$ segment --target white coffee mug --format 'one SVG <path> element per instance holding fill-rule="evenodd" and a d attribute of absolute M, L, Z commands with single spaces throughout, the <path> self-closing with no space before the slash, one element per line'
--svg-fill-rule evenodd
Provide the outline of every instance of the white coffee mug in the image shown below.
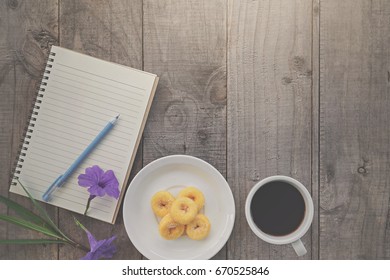
<path fill-rule="evenodd" d="M 304 186 L 298 181 L 290 177 L 278 175 L 265 178 L 256 184 L 251 190 L 248 195 L 246 200 L 245 211 L 246 218 L 251 229 L 257 236 L 268 243 L 281 245 L 282 244 L 289 244 L 291 243 L 294 249 L 298 256 L 302 256 L 308 252 L 300 239 L 309 229 L 313 219 L 314 211 L 313 201 L 310 194 Z M 294 231 L 286 235 L 282 236 L 275 236 L 267 234 L 260 230 L 254 222 L 251 213 L 250 208 L 253 197 L 257 190 L 266 184 L 275 181 L 284 182 L 289 184 L 297 189 L 301 194 L 304 200 L 305 206 L 305 212 L 303 220 L 298 228 Z"/>

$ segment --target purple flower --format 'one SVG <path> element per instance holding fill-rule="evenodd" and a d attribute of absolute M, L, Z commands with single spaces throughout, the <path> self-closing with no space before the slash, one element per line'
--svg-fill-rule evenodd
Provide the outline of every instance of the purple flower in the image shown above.
<path fill-rule="evenodd" d="M 83 187 L 88 187 L 88 191 L 90 194 L 90 198 L 89 196 L 84 214 L 85 216 L 90 206 L 91 199 L 92 200 L 97 196 L 101 197 L 107 194 L 109 196 L 113 197 L 117 199 L 119 198 L 119 183 L 113 171 L 109 170 L 104 172 L 99 166 L 95 165 L 91 167 L 85 169 L 85 174 L 80 174 L 78 177 L 78 184 Z"/>
<path fill-rule="evenodd" d="M 102 258 L 106 258 L 107 259 L 112 258 L 116 251 L 115 245 L 111 243 L 116 239 L 116 236 L 112 236 L 111 238 L 97 241 L 93 235 L 87 230 L 85 230 L 87 234 L 90 246 L 90 252 L 89 252 L 82 258 L 80 259 L 85 260 L 97 260 Z"/>
<path fill-rule="evenodd" d="M 109 196 L 113 197 L 117 199 L 119 198 L 119 183 L 113 171 L 109 170 L 104 172 L 99 166 L 95 165 L 91 167 L 85 169 L 85 174 L 80 174 L 78 177 L 78 184 L 83 187 L 89 187 L 88 191 L 91 195 L 95 197 L 97 196 L 101 197 L 107 194 Z"/>

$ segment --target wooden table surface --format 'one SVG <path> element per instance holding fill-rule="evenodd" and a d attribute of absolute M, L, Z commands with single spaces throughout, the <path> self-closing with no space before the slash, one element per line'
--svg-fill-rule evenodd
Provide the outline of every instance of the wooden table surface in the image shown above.
<path fill-rule="evenodd" d="M 0 2 L 0 193 L 30 206 L 26 198 L 8 192 L 12 167 L 50 45 L 55 44 L 97 57 L 154 73 L 161 77 L 132 173 L 132 177 L 144 166 L 155 159 L 172 154 L 185 154 L 198 157 L 211 163 L 226 177 L 234 195 L 236 206 L 235 226 L 228 242 L 214 259 L 297 259 L 291 245 L 270 245 L 258 239 L 250 230 L 245 219 L 244 206 L 246 196 L 253 185 L 267 176 L 281 174 L 296 178 L 306 186 L 314 199 L 315 213 L 311 230 L 302 238 L 309 252 L 301 259 L 390 259 L 390 2 L 385 0 L 260 0 L 256 1 L 222 0 L 132 0 L 98 1 L 37 0 L 33 1 L 9 0 Z M 32 246 L 0 246 L 0 259 L 78 259 L 84 252 L 62 245 Z M 118 248 L 116 259 L 143 259 L 142 255 L 134 248 L 127 236 L 120 213 L 115 226 L 76 215 L 100 240 L 116 233 Z M 60 227 L 76 239 L 86 242 L 85 234 L 74 225 L 71 212 L 45 205 Z M 34 238 L 38 235 L 1 222 L 0 239 L 15 238 Z M 7 213 L 6 208 L 0 204 L 0 213 Z"/>

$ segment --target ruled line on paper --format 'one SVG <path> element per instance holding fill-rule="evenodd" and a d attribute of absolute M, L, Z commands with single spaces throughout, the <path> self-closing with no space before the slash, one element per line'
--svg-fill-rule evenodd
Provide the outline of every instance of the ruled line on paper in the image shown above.
<path fill-rule="evenodd" d="M 65 88 L 52 85 L 51 84 L 51 88 L 55 88 L 55 89 L 60 91 L 61 92 L 55 91 L 56 97 L 60 96 L 65 97 L 69 99 L 71 99 L 71 101 L 77 101 L 86 102 L 85 98 L 86 99 L 89 99 L 93 101 L 88 102 L 88 106 L 93 105 L 97 107 L 103 107 L 92 103 L 94 102 L 98 102 L 102 105 L 108 106 L 115 107 L 116 110 L 122 109 L 127 111 L 129 110 L 138 113 L 140 112 L 137 110 L 130 109 L 121 105 L 124 103 L 116 100 L 116 103 L 112 103 L 106 100 L 101 100 L 100 98 L 102 97 L 95 97 L 83 96 L 83 99 L 76 98 L 80 95 L 78 93 L 71 90 Z M 126 104 L 134 107 L 139 108 L 139 105 L 131 104 Z M 84 89 L 79 89 L 85 91 L 87 91 Z M 64 91 L 67 94 L 63 94 Z M 113 102 L 113 99 L 109 99 L 112 100 Z"/>
<path fill-rule="evenodd" d="M 76 130 L 81 134 L 66 133 L 62 130 L 60 129 L 54 128 L 50 126 L 45 125 L 41 123 L 40 126 L 41 127 L 46 128 L 51 130 L 56 131 L 60 133 L 72 136 L 77 136 L 77 138 L 82 139 L 83 139 L 89 142 L 93 140 L 96 135 L 90 133 L 84 132 L 86 131 Z M 112 140 L 109 142 L 115 144 L 122 146 L 127 147 L 127 145 L 121 142 L 120 142 Z M 79 134 L 86 135 L 92 136 L 89 138 L 83 137 Z M 34 129 L 35 132 L 35 130 L 39 131 L 39 127 L 38 129 Z M 126 148 L 124 151 L 128 151 Z M 70 139 L 68 140 L 72 140 L 74 139 Z M 73 131 L 75 131 L 74 129 Z"/>
<path fill-rule="evenodd" d="M 46 147 L 50 149 L 58 150 L 73 155 L 75 159 L 82 151 L 82 149 L 78 149 L 81 147 L 72 147 L 63 143 L 61 143 L 61 146 L 66 146 L 78 150 L 78 152 L 74 152 L 64 148 L 56 146 L 51 145 L 47 143 L 43 143 L 40 141 L 35 141 L 34 144 L 35 145 Z M 124 161 L 120 161 L 115 158 L 114 158 L 110 156 L 114 154 L 112 153 L 107 153 L 105 150 L 99 149 L 99 151 L 97 146 L 94 150 L 104 154 L 100 155 L 103 156 L 108 159 L 122 163 Z M 93 153 L 92 156 L 89 158 L 93 158 Z M 117 156 L 122 156 L 120 155 L 119 155 Z"/>
<path fill-rule="evenodd" d="M 40 174 L 47 176 L 51 174 L 55 175 L 54 176 L 59 174 L 63 172 L 63 167 L 56 166 L 42 162 L 38 161 L 32 161 L 35 163 L 41 163 L 38 165 L 36 165 L 32 168 L 30 168 L 26 167 L 23 171 L 28 170 L 26 171 L 31 170 Z M 51 168 L 46 168 L 49 167 Z M 42 171 L 39 171 L 40 170 Z"/>
<path fill-rule="evenodd" d="M 36 141 L 45 140 L 47 139 L 51 141 L 53 143 L 57 143 L 60 145 L 67 145 L 60 141 L 61 140 L 68 140 L 74 142 L 72 143 L 80 144 L 82 148 L 88 145 L 88 142 L 80 142 L 73 139 L 60 136 L 55 134 L 50 134 L 52 135 L 47 135 L 47 137 L 45 138 L 40 137 L 33 140 Z M 99 151 L 103 149 L 105 147 L 111 147 L 106 144 L 106 143 L 103 142 L 98 144 L 100 145 L 94 149 Z M 115 150 L 115 151 L 120 152 L 128 152 L 128 149 L 120 149 L 116 147 Z M 115 154 L 122 157 L 124 155 L 122 154 Z M 57 140 L 53 140 L 53 138 L 58 139 L 58 142 Z"/>
<path fill-rule="evenodd" d="M 49 137 L 54 137 L 58 139 L 62 139 L 71 141 L 75 143 L 79 143 L 81 145 L 85 145 L 89 143 L 87 142 L 81 142 L 77 141 L 74 139 L 61 136 L 54 134 L 50 134 Z M 128 152 L 130 150 L 126 149 L 120 149 L 117 147 L 114 148 L 118 151 L 124 152 Z M 103 142 L 104 143 L 99 143 L 99 147 L 95 148 L 98 149 L 101 147 L 105 147 L 108 145 Z M 39 127 L 38 129 L 34 129 L 34 131 L 40 131 Z M 37 139 L 45 139 L 41 137 Z M 58 141 L 56 142 L 60 143 L 62 142 Z M 82 137 L 78 137 L 79 139 Z M 91 139 L 87 139 L 85 140 L 89 140 Z M 44 133 L 44 131 L 41 132 Z M 123 156 L 123 155 L 124 154 L 120 155 Z"/>
<path fill-rule="evenodd" d="M 36 162 L 35 166 L 36 165 L 48 165 L 47 168 L 51 170 L 51 166 L 57 167 L 60 171 L 64 172 L 69 165 L 74 161 L 76 157 L 72 158 L 64 156 L 61 153 L 59 158 L 48 157 L 47 155 L 41 154 L 46 152 L 39 147 L 34 146 L 34 150 L 29 152 L 36 156 L 29 160 Z M 121 173 L 123 170 L 122 166 L 125 162 L 125 160 L 120 161 L 122 162 L 117 161 L 121 166 L 113 164 L 111 160 L 105 160 L 108 158 L 96 153 L 92 153 L 79 167 L 84 169 L 90 166 L 85 163 L 92 161 L 95 162 L 100 162 L 104 166 L 109 166 L 111 170 L 116 166 L 115 173 Z M 47 160 L 41 160 L 42 157 Z M 48 158 L 50 161 L 49 163 L 47 162 Z M 62 159 L 67 159 L 65 161 Z M 50 153 L 53 154 L 55 153 Z"/>
<path fill-rule="evenodd" d="M 64 109 L 70 112 L 78 113 L 82 113 L 79 111 L 77 111 L 70 108 L 61 106 L 56 103 L 55 103 L 56 100 L 49 97 L 51 96 L 45 96 L 43 101 L 42 104 L 46 106 L 46 104 L 50 105 L 55 108 L 56 107 Z M 94 111 L 93 112 L 101 114 L 99 115 L 104 115 L 106 119 L 112 117 L 112 116 L 103 112 L 98 112 Z M 53 103 L 47 101 L 48 98 L 54 101 Z M 91 113 L 92 110 L 89 110 L 87 111 Z M 85 109 L 87 108 L 83 108 L 81 109 Z M 89 116 L 94 116 L 92 115 L 91 115 Z"/>
<path fill-rule="evenodd" d="M 40 164 L 47 167 L 45 170 L 47 171 L 51 170 L 50 171 L 57 174 L 61 174 L 65 172 L 66 170 L 70 165 L 71 164 L 61 166 L 57 165 L 53 165 L 52 163 L 45 162 L 41 160 L 37 160 L 32 162 L 39 164 Z M 88 164 L 84 163 L 85 164 L 81 164 L 78 168 L 83 171 L 87 168 L 91 167 L 92 164 Z M 121 170 L 115 170 L 115 172 L 119 180 L 122 176 L 123 169 L 119 169 Z M 35 168 L 42 169 L 41 167 L 37 167 Z M 82 173 L 79 173 L 75 178 Z"/>
<path fill-rule="evenodd" d="M 115 80 L 102 76 L 77 68 L 66 65 L 61 63 L 57 63 L 57 65 L 58 65 L 75 70 L 81 72 L 89 74 L 96 77 L 103 78 L 103 79 L 108 80 L 121 84 L 135 88 L 140 90 L 145 91 L 143 88 L 132 85 L 122 82 Z M 85 77 L 82 78 L 86 79 L 91 80 L 97 83 L 105 84 L 106 85 L 111 86 L 113 85 L 108 84 L 98 81 Z M 56 69 L 62 70 L 61 69 L 57 67 Z M 144 96 L 143 95 L 138 93 L 138 95 Z M 123 90 L 125 89 L 119 88 L 117 89 L 121 89 Z M 72 73 L 72 75 L 77 75 Z"/>
<path fill-rule="evenodd" d="M 57 195 L 59 194 L 54 193 L 52 196 L 58 200 L 63 201 L 65 201 L 68 207 L 69 207 L 69 204 L 80 205 L 78 206 L 83 206 L 83 210 L 78 213 L 82 214 L 85 208 L 85 204 L 78 202 L 75 201 L 71 199 L 65 198 L 62 196 Z M 95 204 L 96 203 L 92 201 L 90 206 L 89 208 L 90 210 L 88 211 L 97 211 L 102 213 L 106 215 L 111 215 L 114 210 L 114 209 L 111 208 L 110 211 L 106 211 L 97 207 L 91 205 Z M 29 189 L 33 190 L 38 193 L 43 193 L 39 191 L 32 188 Z M 56 205 L 61 205 L 60 201 L 55 204 L 51 203 L 52 204 L 58 206 Z M 73 207 L 69 209 L 75 212 L 75 209 Z"/>
<path fill-rule="evenodd" d="M 73 161 L 59 161 L 58 159 L 54 158 L 51 157 L 47 155 L 43 155 L 35 152 L 34 150 L 31 154 L 34 154 L 36 158 L 43 158 L 47 160 L 40 160 L 36 159 L 35 162 L 40 164 L 44 163 L 55 166 L 59 168 L 63 168 L 64 169 L 63 172 L 65 172 L 72 162 Z M 115 169 L 118 173 L 120 173 L 124 170 L 122 168 L 114 164 L 101 161 L 100 162 L 106 166 L 110 166 L 111 169 Z M 55 163 L 59 163 L 61 165 L 55 164 Z M 53 164 L 52 161 L 55 162 Z M 50 163 L 48 162 L 49 160 L 50 162 Z M 89 166 L 84 166 L 87 167 Z"/>
<path fill-rule="evenodd" d="M 35 155 L 37 156 L 33 157 L 35 158 L 30 160 L 34 163 L 42 164 L 46 164 L 48 167 L 49 168 L 56 167 L 62 169 L 63 169 L 65 165 L 62 162 L 62 165 L 58 165 L 54 163 L 50 163 L 50 164 L 44 161 L 38 160 L 37 157 L 38 159 L 40 155 L 38 154 Z M 30 152 L 31 153 L 35 154 L 36 153 Z M 56 163 L 58 163 L 57 161 Z"/>
<path fill-rule="evenodd" d="M 68 121 L 64 122 L 58 122 L 62 120 L 56 116 L 50 115 L 50 120 L 46 119 L 41 122 L 45 123 L 47 128 L 51 128 L 51 124 L 55 125 L 56 128 L 60 125 L 61 129 L 60 131 L 68 131 L 68 129 L 72 132 L 79 132 L 89 136 L 94 137 L 99 133 L 104 126 L 100 125 L 98 129 L 96 124 L 93 129 L 93 127 L 92 126 L 82 125 L 81 123 L 77 122 Z M 115 138 L 119 139 L 128 140 L 130 135 L 132 134 L 124 132 L 123 131 L 115 130 Z M 70 125 L 73 124 L 73 126 Z"/>
<path fill-rule="evenodd" d="M 34 154 L 39 157 L 41 157 L 61 163 L 67 166 L 68 166 L 67 162 L 59 161 L 58 158 L 54 158 L 47 155 L 43 155 L 35 152 L 35 151 L 30 152 L 30 154 Z M 122 168 L 120 166 L 114 165 L 113 164 L 108 162 L 100 161 L 102 163 L 106 165 L 107 166 L 111 166 L 116 168 L 116 170 L 122 170 Z M 39 161 L 42 162 L 44 161 Z M 65 169 L 64 171 L 66 171 Z"/>
<path fill-rule="evenodd" d="M 56 131 L 64 134 L 69 135 L 68 133 L 66 133 L 62 130 L 55 128 L 53 128 L 49 126 L 43 125 L 45 124 L 40 123 L 39 128 L 34 129 L 34 131 L 42 131 L 42 133 L 46 133 L 46 130 L 40 130 L 40 128 L 44 128 L 48 129 L 52 131 Z M 90 142 L 94 138 L 86 138 L 79 135 L 77 135 L 78 137 L 76 138 L 81 139 L 83 139 Z M 76 136 L 72 134 L 71 134 L 70 135 L 71 136 Z M 66 139 L 71 140 L 73 139 L 66 138 Z M 81 132 L 80 130 L 79 132 Z"/>
<path fill-rule="evenodd" d="M 57 149 L 46 149 L 39 146 L 35 146 L 35 149 L 40 151 L 43 152 L 49 151 L 51 155 L 56 155 L 63 158 L 68 159 L 71 161 L 75 161 L 80 154 L 81 153 L 74 153 L 65 151 L 67 155 L 71 155 L 73 154 L 75 156 L 66 156 L 62 153 L 58 153 L 55 151 L 63 151 L 65 150 Z M 93 160 L 98 163 L 107 164 L 107 162 L 101 160 L 100 157 L 97 157 L 92 154 L 89 157 L 89 159 Z M 118 164 L 122 164 L 124 162 L 119 160 L 106 157 L 103 158 L 105 158 L 111 160 L 109 161 L 114 161 L 118 163 Z"/>
<path fill-rule="evenodd" d="M 65 114 L 62 112 L 60 113 L 66 116 L 73 118 L 75 114 L 80 115 L 87 115 L 91 117 L 93 116 L 82 111 L 78 111 L 68 108 L 57 105 L 59 104 L 48 102 L 46 99 L 45 103 L 53 107 L 53 108 L 60 109 L 64 110 L 69 113 L 73 112 L 74 113 L 73 115 Z M 130 128 L 134 129 L 134 128 L 137 124 L 137 123 L 128 119 L 129 118 L 125 119 L 121 118 L 120 120 L 122 124 L 120 125 L 122 126 L 129 129 Z M 100 118 L 98 119 L 104 121 L 104 123 L 107 123 L 111 118 L 112 120 L 113 116 L 108 114 L 102 113 L 100 114 L 104 115 L 103 114 L 107 117 L 105 118 Z M 58 113 L 60 111 L 49 110 L 55 113 L 57 112 Z M 127 126 L 124 124 L 128 123 L 132 125 L 131 126 Z M 64 118 L 64 122 L 68 121 Z M 121 111 L 117 113 L 121 114 Z M 46 107 L 45 110 L 47 110 Z M 51 114 L 50 114 L 48 115 L 53 115 Z M 133 118 L 131 119 L 136 119 L 134 118 Z"/>
<path fill-rule="evenodd" d="M 109 119 L 94 117 L 91 115 L 89 115 L 84 112 L 79 112 L 79 116 L 78 120 L 97 125 L 101 126 L 102 124 L 103 123 L 98 123 L 93 121 L 84 119 L 85 118 L 80 118 L 81 114 L 83 116 L 87 116 L 95 119 L 107 122 L 108 120 Z M 121 129 L 124 128 L 128 129 L 129 130 L 134 130 L 134 127 L 135 123 L 130 121 L 126 120 L 127 123 L 134 124 L 133 126 L 127 126 L 127 125 L 122 123 L 120 126 L 120 128 L 116 126 L 116 130 L 119 131 L 124 132 L 126 132 Z M 60 113 L 61 115 L 73 118 L 75 116 L 62 112 L 64 111 L 55 110 L 47 108 L 45 108 L 46 111 L 50 111 L 56 113 Z M 58 105 L 57 108 L 58 109 L 59 109 Z M 68 110 L 65 111 L 68 112 Z"/>
<path fill-rule="evenodd" d="M 121 157 L 124 155 L 122 154 L 117 154 L 111 151 L 109 152 L 107 152 L 107 150 L 101 148 L 99 144 L 94 150 L 100 152 L 98 153 L 102 153 L 102 156 L 104 156 L 108 158 L 105 154 L 108 153 L 115 156 Z M 60 146 L 65 146 L 71 148 L 76 149 L 81 151 L 82 150 L 78 144 L 78 146 L 74 146 L 70 145 L 67 143 L 59 142 L 51 140 L 50 139 L 50 143 L 52 142 L 62 145 Z M 34 142 L 34 144 L 41 144 L 50 147 L 59 149 L 58 148 L 58 146 L 52 146 L 46 143 L 43 143 L 35 139 Z M 64 151 L 64 152 L 68 152 L 68 150 L 66 149 L 60 149 Z M 71 142 L 74 143 L 76 142 Z"/>
<path fill-rule="evenodd" d="M 117 108 L 121 108 L 127 110 L 128 110 L 128 108 L 120 105 L 123 104 L 123 100 L 116 99 L 114 98 L 110 98 L 110 101 L 116 101 L 116 103 L 112 103 L 107 100 L 107 97 L 105 100 L 99 99 L 104 96 L 99 94 L 95 92 L 90 91 L 72 86 L 64 83 L 62 83 L 56 80 L 53 80 L 54 82 L 63 84 L 66 86 L 72 87 L 72 89 L 79 89 L 85 92 L 90 92 L 98 96 L 92 97 L 84 95 L 83 98 L 91 99 L 92 101 L 96 101 L 101 102 L 105 105 L 109 105 L 114 106 Z M 79 100 L 80 102 L 80 99 L 75 98 L 75 96 L 80 96 L 77 92 L 57 86 L 51 85 L 51 89 L 52 88 L 66 92 L 67 94 L 65 95 L 60 92 L 57 93 L 57 95 L 61 95 L 67 97 L 68 97 L 72 96 L 72 100 Z M 139 108 L 139 105 L 130 103 L 126 104 L 134 107 Z M 108 92 L 114 94 L 116 94 L 112 92 Z M 83 102 L 86 100 L 81 100 Z M 90 104 L 92 103 L 87 103 Z"/>
<path fill-rule="evenodd" d="M 71 203 L 85 207 L 85 204 L 83 203 L 77 202 L 72 199 L 69 199 L 63 196 L 56 195 L 54 192 L 53 197 L 58 199 L 67 201 Z M 110 211 L 104 211 L 103 209 L 92 206 L 92 202 L 91 201 L 91 205 L 89 209 L 97 211 L 101 212 L 105 214 L 109 214 L 112 212 Z M 75 197 L 70 197 L 73 198 Z M 95 204 L 94 202 L 93 204 Z M 111 211 L 111 208 L 110 209 Z"/>
<path fill-rule="evenodd" d="M 129 135 L 130 135 L 127 130 L 126 132 L 118 129 L 115 129 L 115 135 L 120 138 L 125 139 L 127 140 Z M 91 128 L 91 125 L 90 126 L 81 124 L 80 122 L 75 122 L 67 119 L 66 124 L 72 124 L 86 128 L 95 131 L 96 129 Z M 92 124 L 94 128 L 95 127 L 98 128 L 99 126 L 99 130 L 100 130 L 102 126 L 101 124 L 90 123 L 87 121 L 83 121 L 89 124 Z M 62 120 L 62 119 L 53 115 L 50 115 L 51 119 L 56 119 L 60 121 Z M 124 134 L 126 136 L 119 136 L 118 133 Z M 58 122 L 53 122 L 46 120 L 45 121 L 53 123 L 57 123 Z"/>
<path fill-rule="evenodd" d="M 43 121 L 54 124 L 56 125 L 60 123 L 62 128 L 68 128 L 72 130 L 76 130 L 75 127 L 82 127 L 83 129 L 87 129 L 92 131 L 92 133 L 89 133 L 83 130 L 82 131 L 87 134 L 92 136 L 96 136 L 101 130 L 101 125 L 99 130 L 95 129 L 94 129 L 89 126 L 85 125 L 81 125 L 81 124 L 77 122 L 73 122 L 68 120 L 65 124 L 63 122 L 61 123 L 53 121 L 51 121 L 47 119 L 46 119 Z M 124 140 L 128 140 L 128 135 L 127 133 L 126 135 L 127 137 L 118 135 L 118 131 L 116 134 L 115 132 L 115 138 L 119 138 Z M 61 120 L 61 119 L 50 115 L 51 119 L 56 119 Z M 64 125 L 66 124 L 74 124 L 74 126 Z"/>
<path fill-rule="evenodd" d="M 57 177 L 61 174 L 61 172 L 57 172 L 51 169 L 43 170 L 38 166 L 35 166 L 34 169 L 30 169 L 26 168 L 23 173 L 23 174 L 27 174 L 31 175 L 29 177 L 35 178 L 33 177 L 35 176 L 31 174 L 38 174 L 43 175 L 43 177 L 34 177 L 36 178 L 41 180 L 47 183 L 51 184 L 52 182 L 52 181 L 44 179 L 43 178 L 53 175 L 54 177 L 58 176 Z M 40 171 L 38 170 L 42 170 L 43 171 Z M 61 171 L 63 171 L 62 169 Z"/>
<path fill-rule="evenodd" d="M 82 109 L 80 110 L 85 110 L 93 112 L 99 114 L 103 114 L 107 116 L 108 117 L 110 117 L 110 115 L 106 113 L 103 112 L 105 111 L 98 110 L 94 110 L 88 106 L 89 107 L 77 105 L 73 103 L 66 103 L 67 104 L 72 106 L 72 108 L 76 107 L 77 108 Z M 54 101 L 54 102 L 59 101 L 58 99 L 54 99 L 53 97 L 48 96 L 48 98 Z M 122 113 L 122 114 L 130 117 L 131 115 L 126 113 Z M 54 106 L 58 106 L 58 104 L 52 104 Z M 46 100 L 41 103 L 46 102 L 47 102 L 47 98 Z M 57 102 L 60 103 L 65 103 L 65 102 L 60 101 L 62 102 Z M 68 108 L 66 109 L 71 110 L 73 109 Z M 107 108 L 104 110 L 109 111 Z M 138 116 L 132 116 L 135 118 Z M 79 111 L 74 111 L 77 112 Z M 50 104 L 52 103 L 48 103 Z M 112 115 L 111 117 L 113 117 Z"/>
<path fill-rule="evenodd" d="M 141 102 L 144 100 L 127 95 L 123 94 L 119 94 L 118 92 L 115 92 L 92 85 L 73 79 L 56 74 L 51 74 L 49 80 L 53 80 L 59 83 L 69 85 L 68 83 L 62 82 L 57 80 L 51 79 L 50 78 L 55 77 L 64 79 L 84 85 L 103 91 L 106 93 L 113 93 L 116 95 L 130 99 L 136 101 Z M 96 92 L 97 91 L 85 90 L 83 87 L 83 90 L 84 90 L 91 93 L 102 96 L 104 97 L 105 96 L 101 94 Z M 133 93 L 137 94 L 135 92 L 128 90 L 126 90 L 126 93 Z M 79 87 L 75 87 L 72 83 L 72 87 L 73 87 L 77 89 L 82 89 L 82 88 Z M 60 70 L 59 70 L 58 72 L 64 72 Z M 116 100 L 121 101 L 120 99 L 116 99 Z"/>
<path fill-rule="evenodd" d="M 85 101 L 75 98 L 74 99 L 62 94 L 57 91 L 53 91 L 56 95 L 56 100 L 49 96 L 48 99 L 59 103 L 83 109 L 92 110 L 91 107 L 93 107 L 98 110 L 94 110 L 92 111 L 99 112 L 108 112 L 106 111 L 115 112 L 121 112 L 122 118 L 124 117 L 122 116 L 127 116 L 133 118 L 137 118 L 140 113 L 140 112 L 135 110 L 129 109 L 125 110 L 125 109 L 120 110 L 120 106 L 116 106 L 114 105 L 110 106 L 98 105 L 92 103 L 88 103 L 88 107 L 76 105 L 72 102 L 76 102 L 85 103 Z M 132 112 L 132 114 L 128 114 L 127 112 Z M 60 97 L 62 98 L 57 98 Z"/>

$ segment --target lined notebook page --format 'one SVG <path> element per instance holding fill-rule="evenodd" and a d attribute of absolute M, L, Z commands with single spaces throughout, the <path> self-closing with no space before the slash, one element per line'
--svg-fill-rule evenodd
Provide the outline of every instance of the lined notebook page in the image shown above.
<path fill-rule="evenodd" d="M 51 50 L 55 54 L 52 68 L 46 68 L 50 73 L 47 82 L 38 113 L 32 133 L 28 133 L 31 137 L 29 141 L 19 177 L 36 199 L 41 200 L 42 195 L 53 181 L 68 168 L 112 118 L 120 113 L 120 118 L 114 127 L 83 162 L 72 176 L 53 195 L 50 204 L 80 213 L 84 212 L 89 194 L 86 188 L 78 186 L 77 177 L 84 172 L 85 168 L 98 164 L 103 170 L 113 170 L 119 182 L 123 198 L 123 188 L 130 171 L 132 160 L 134 156 L 153 95 L 158 78 L 152 74 L 87 56 L 62 48 L 53 46 Z M 88 215 L 97 219 L 113 223 L 115 219 L 118 202 L 116 199 L 106 196 L 102 198 L 97 197 L 92 201 Z M 17 185 L 11 187 L 11 191 L 24 195 L 22 188 Z"/>

